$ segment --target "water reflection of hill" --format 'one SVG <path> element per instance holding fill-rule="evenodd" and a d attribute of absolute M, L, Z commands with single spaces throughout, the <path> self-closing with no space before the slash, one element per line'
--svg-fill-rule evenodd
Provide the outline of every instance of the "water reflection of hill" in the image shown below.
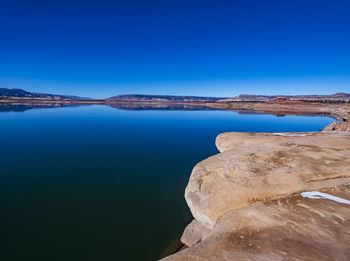
<path fill-rule="evenodd" d="M 24 112 L 28 110 L 35 109 L 44 109 L 53 108 L 70 107 L 74 107 L 81 106 L 83 105 L 71 104 L 47 104 L 43 105 L 33 104 L 14 104 L 16 105 L 11 104 L 9 105 L 0 105 L 0 112 Z"/>
<path fill-rule="evenodd" d="M 215 108 L 211 108 L 207 106 L 203 105 L 187 104 L 168 104 L 164 103 L 154 104 L 123 104 L 119 103 L 121 104 L 108 104 L 110 107 L 123 110 L 178 110 L 182 111 L 199 110 L 223 110 L 221 109 Z"/>
<path fill-rule="evenodd" d="M 257 115 L 270 114 L 278 116 L 292 115 L 299 116 L 311 116 L 332 117 L 331 113 L 327 111 L 322 110 L 318 111 L 302 111 L 286 111 L 282 110 L 280 111 L 272 110 L 240 108 L 209 107 L 209 106 L 201 104 L 188 104 L 154 103 L 150 104 L 130 103 L 108 103 L 106 104 L 98 104 L 101 105 L 105 105 L 115 109 L 122 110 L 147 110 L 170 111 L 216 111 L 223 110 L 235 112 L 239 114 L 252 115 Z M 76 103 L 78 104 L 70 103 L 56 103 L 34 104 L 16 104 L 7 103 L 0 105 L 0 112 L 24 112 L 28 110 L 35 109 L 64 108 L 65 107 L 89 106 L 93 104 Z"/>

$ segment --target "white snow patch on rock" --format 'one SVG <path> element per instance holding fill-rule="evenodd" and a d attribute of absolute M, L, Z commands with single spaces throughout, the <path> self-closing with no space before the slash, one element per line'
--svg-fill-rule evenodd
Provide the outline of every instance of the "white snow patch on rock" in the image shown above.
<path fill-rule="evenodd" d="M 350 204 L 350 201 L 339 197 L 333 196 L 329 194 L 316 191 L 308 191 L 310 192 L 305 192 L 301 193 L 302 198 L 303 197 L 315 199 L 327 199 L 338 202 L 339 203 L 346 204 Z"/>
<path fill-rule="evenodd" d="M 301 137 L 305 136 L 309 136 L 313 134 L 299 133 L 301 134 L 293 133 L 273 133 L 273 135 L 282 136 L 294 137 L 295 135 L 295 137 L 299 136 Z"/>

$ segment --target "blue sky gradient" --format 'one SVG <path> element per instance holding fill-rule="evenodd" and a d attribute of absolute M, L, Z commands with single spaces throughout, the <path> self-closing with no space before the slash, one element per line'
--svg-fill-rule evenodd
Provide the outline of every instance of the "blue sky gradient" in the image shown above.
<path fill-rule="evenodd" d="M 0 0 L 0 87 L 22 88 L 30 91 L 76 95 L 103 98 L 119 94 L 136 93 L 186 95 L 233 96 L 243 93 L 252 94 L 328 94 L 338 92 L 350 92 L 350 1 L 301 0 L 267 1 L 256 0 L 228 1 L 155 0 L 145 1 L 87 1 Z"/>

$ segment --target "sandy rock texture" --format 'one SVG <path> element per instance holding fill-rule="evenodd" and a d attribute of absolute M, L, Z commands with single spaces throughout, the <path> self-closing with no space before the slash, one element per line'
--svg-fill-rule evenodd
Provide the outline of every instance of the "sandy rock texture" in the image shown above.
<path fill-rule="evenodd" d="M 164 261 L 212 261 L 227 260 L 262 261 L 281 260 L 331 261 L 335 260 L 342 261 L 349 260 L 350 252 L 350 205 L 340 203 L 326 199 L 313 199 L 301 197 L 299 193 L 279 199 L 257 203 L 228 212 L 218 220 L 213 230 L 206 239 L 197 244 L 164 259 Z M 350 186 L 342 186 L 320 191 L 339 197 L 350 199 Z"/>
<path fill-rule="evenodd" d="M 208 236 L 211 231 L 211 229 L 201 224 L 195 219 L 185 228 L 185 229 L 181 238 L 181 242 L 185 245 L 187 246 L 191 246 L 203 240 Z"/>

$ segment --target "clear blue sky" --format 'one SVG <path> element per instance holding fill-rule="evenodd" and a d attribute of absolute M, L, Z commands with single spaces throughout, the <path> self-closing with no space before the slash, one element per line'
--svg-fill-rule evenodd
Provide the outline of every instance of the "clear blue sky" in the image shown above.
<path fill-rule="evenodd" d="M 98 97 L 107 97 L 119 94 L 133 93 L 232 96 L 242 93 L 269 94 L 301 94 L 350 92 L 350 0 L 279 0 L 271 1 L 257 0 L 225 1 L 157 0 L 94 1 L 54 0 L 0 0 L 0 87 L 21 88 L 31 91 Z"/>

